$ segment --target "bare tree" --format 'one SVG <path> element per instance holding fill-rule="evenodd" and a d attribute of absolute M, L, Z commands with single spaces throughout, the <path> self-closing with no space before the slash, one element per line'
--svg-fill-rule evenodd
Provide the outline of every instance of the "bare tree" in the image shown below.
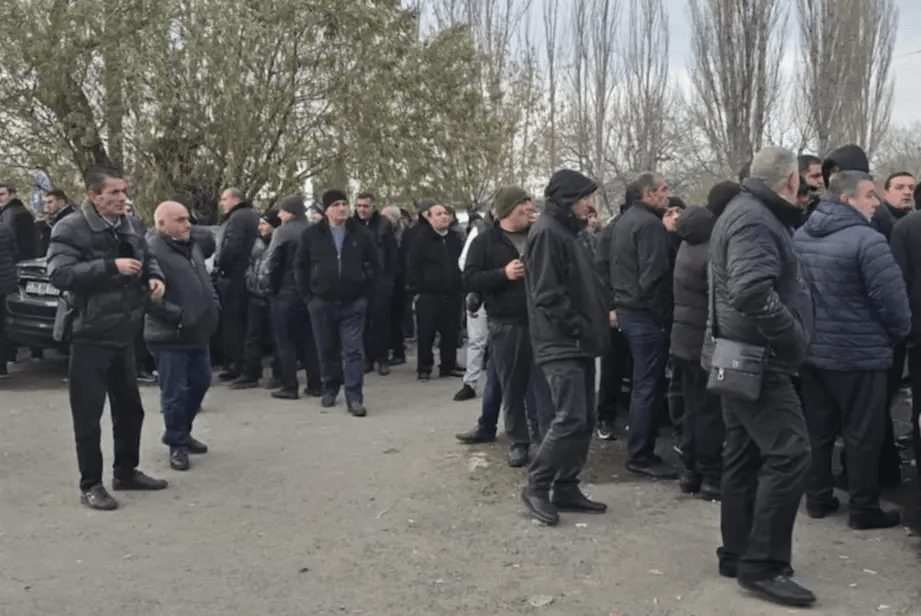
<path fill-rule="evenodd" d="M 547 93 L 549 108 L 549 166 L 551 174 L 558 166 L 557 142 L 557 75 L 558 29 L 559 3 L 554 1 L 544 1 L 543 6 L 543 13 L 545 44 L 545 50 L 547 66 L 548 89 Z"/>
<path fill-rule="evenodd" d="M 710 147 L 712 156 L 721 171 L 736 170 L 752 157 L 754 151 L 761 148 L 765 128 L 780 89 L 780 68 L 787 16 L 779 0 L 689 0 L 695 68 L 692 78 L 694 92 L 693 109 L 696 123 Z"/>
<path fill-rule="evenodd" d="M 802 60 L 803 107 L 807 126 L 806 133 L 814 138 L 817 149 L 822 154 L 843 143 L 859 143 L 870 154 L 879 147 L 888 127 L 892 108 L 893 84 L 889 75 L 897 25 L 897 11 L 892 0 L 797 0 L 800 23 L 800 38 L 804 56 Z"/>

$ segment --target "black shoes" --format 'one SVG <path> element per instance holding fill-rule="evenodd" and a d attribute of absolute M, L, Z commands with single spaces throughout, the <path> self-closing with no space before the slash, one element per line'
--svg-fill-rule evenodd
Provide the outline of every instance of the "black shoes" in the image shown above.
<path fill-rule="evenodd" d="M 151 373 L 144 370 L 139 370 L 137 374 L 137 382 L 144 384 L 157 384 L 157 377 Z"/>
<path fill-rule="evenodd" d="M 456 393 L 454 397 L 454 401 L 466 401 L 472 399 L 476 397 L 476 393 L 474 389 L 468 384 L 464 384 L 460 390 Z"/>
<path fill-rule="evenodd" d="M 681 472 L 679 480 L 679 487 L 682 493 L 687 494 L 697 494 L 700 492 L 702 483 L 702 477 L 694 471 L 686 469 Z"/>
<path fill-rule="evenodd" d="M 521 497 L 522 501 L 531 514 L 533 518 L 549 526 L 553 526 L 559 523 L 559 515 L 555 506 L 550 502 L 548 493 L 544 491 L 536 491 L 526 487 L 522 490 Z"/>
<path fill-rule="evenodd" d="M 738 578 L 738 583 L 744 588 L 758 595 L 763 598 L 778 604 L 795 607 L 805 607 L 812 606 L 816 600 L 816 596 L 809 590 L 783 574 L 778 574 L 772 577 L 762 579 L 750 580 L 743 578 Z"/>
<path fill-rule="evenodd" d="M 418 380 L 420 381 L 424 381 L 426 382 L 430 380 L 430 373 L 428 372 L 419 372 L 417 376 Z"/>
<path fill-rule="evenodd" d="M 807 498 L 807 514 L 814 519 L 820 519 L 839 510 L 840 506 L 840 500 L 836 497 L 833 496 L 828 499 L 823 501 L 814 501 L 810 502 Z"/>
<path fill-rule="evenodd" d="M 478 444 L 496 441 L 496 435 L 485 433 L 479 430 L 479 428 L 474 428 L 474 429 L 464 433 L 460 433 L 456 434 L 456 439 L 462 443 L 467 444 Z"/>
<path fill-rule="evenodd" d="M 465 375 L 465 371 L 457 368 L 453 368 L 445 370 L 439 370 L 439 377 L 450 377 L 461 378 Z"/>
<path fill-rule="evenodd" d="M 109 494 L 101 483 L 93 486 L 86 490 L 82 491 L 81 496 L 81 503 L 87 507 L 96 510 L 113 510 L 117 509 L 118 505 L 117 501 Z"/>
<path fill-rule="evenodd" d="M 299 395 L 297 391 L 292 391 L 284 389 L 279 389 L 272 392 L 271 395 L 273 398 L 285 400 L 299 400 Z"/>
<path fill-rule="evenodd" d="M 879 509 L 872 511 L 856 512 L 852 512 L 849 517 L 848 526 L 853 529 L 858 530 L 865 530 L 891 528 L 897 526 L 901 523 L 901 517 L 899 511 L 885 511 Z"/>
<path fill-rule="evenodd" d="M 352 415 L 356 417 L 366 417 L 367 412 L 363 404 L 355 402 L 347 402 L 348 412 Z"/>
<path fill-rule="evenodd" d="M 700 499 L 708 501 L 721 501 L 721 497 L 722 493 L 721 488 L 721 483 L 704 479 L 701 484 L 699 493 Z"/>
<path fill-rule="evenodd" d="M 377 373 L 381 376 L 386 376 L 390 375 L 391 371 L 388 362 L 378 362 L 377 367 Z"/>
<path fill-rule="evenodd" d="M 204 454 L 208 452 L 208 446 L 190 435 L 188 438 L 188 443 L 186 446 L 189 454 Z M 166 440 L 166 435 L 164 434 L 161 438 L 161 442 L 165 445 L 169 446 Z"/>
<path fill-rule="evenodd" d="M 163 480 L 154 479 L 139 471 L 135 470 L 131 476 L 126 478 L 115 477 L 113 481 L 113 489 L 117 491 L 152 491 L 165 489 L 168 485 L 167 481 Z"/>
<path fill-rule="evenodd" d="M 613 422 L 605 421 L 599 421 L 596 431 L 596 437 L 600 440 L 615 441 L 617 438 Z"/>
<path fill-rule="evenodd" d="M 575 491 L 569 491 L 563 494 L 559 494 L 555 490 L 551 503 L 559 511 L 601 514 L 607 512 L 607 505 L 603 503 L 590 500 L 580 490 L 576 489 Z"/>
<path fill-rule="evenodd" d="M 528 446 L 516 445 L 511 447 L 507 456 L 507 462 L 510 467 L 517 468 L 525 466 L 529 460 L 529 450 Z"/>
<path fill-rule="evenodd" d="M 665 479 L 670 480 L 679 478 L 677 470 L 663 462 L 657 460 L 649 463 L 645 463 L 627 462 L 627 469 L 633 473 L 643 475 L 655 479 Z"/>
<path fill-rule="evenodd" d="M 304 395 L 310 397 L 320 397 L 323 395 L 322 388 L 318 387 L 308 387 L 304 389 Z"/>
<path fill-rule="evenodd" d="M 190 466 L 188 451 L 185 447 L 170 447 L 170 466 L 173 470 L 182 471 L 189 470 Z"/>
<path fill-rule="evenodd" d="M 337 396 L 337 392 L 333 391 L 328 391 L 323 394 L 321 402 L 322 407 L 327 408 L 333 407 L 336 403 Z"/>
<path fill-rule="evenodd" d="M 259 386 L 259 380 L 251 379 L 247 377 L 240 377 L 235 380 L 231 382 L 229 388 L 233 390 L 240 390 L 256 388 Z"/>

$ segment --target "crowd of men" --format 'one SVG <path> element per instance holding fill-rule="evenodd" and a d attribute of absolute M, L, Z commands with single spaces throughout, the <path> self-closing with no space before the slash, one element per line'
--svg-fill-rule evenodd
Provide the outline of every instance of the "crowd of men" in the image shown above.
<path fill-rule="evenodd" d="M 672 197 L 665 177 L 649 171 L 628 185 L 620 214 L 600 228 L 593 181 L 577 171 L 560 170 L 549 180 L 539 217 L 532 197 L 519 186 L 501 187 L 489 208 L 462 233 L 451 210 L 433 199 L 421 199 L 417 221 L 395 205 L 376 210 L 371 193 L 359 193 L 352 209 L 343 190 L 327 190 L 314 206 L 295 194 L 260 214 L 235 187 L 223 191 L 221 238 L 193 224 L 192 213 L 178 201 L 158 204 L 150 231 L 126 211 L 127 181 L 116 167 L 94 166 L 86 172 L 87 201 L 77 209 L 60 193 L 49 196 L 46 229 L 38 227 L 9 184 L 0 184 L 0 293 L 15 292 L 15 262 L 46 250 L 51 283 L 63 292 L 55 330 L 70 346 L 69 386 L 83 504 L 96 510 L 116 509 L 117 502 L 104 487 L 99 423 L 107 394 L 114 422 L 114 490 L 159 490 L 168 485 L 137 470 L 143 410 L 137 385 L 139 346 L 149 353 L 157 372 L 170 466 L 182 472 L 208 447 L 192 435 L 196 415 L 212 381 L 212 344 L 219 338 L 224 368 L 217 377 L 235 390 L 266 386 L 277 400 L 297 400 L 302 394 L 297 373 L 305 371 L 305 394 L 332 408 L 342 391 L 347 412 L 365 417 L 364 374 L 406 363 L 405 336 L 417 336 L 417 380 L 431 380 L 439 344 L 438 376 L 463 378 L 456 400 L 473 399 L 484 380 L 481 411 L 475 428 L 456 437 L 465 444 L 493 441 L 503 411 L 510 466 L 529 468 L 521 500 L 535 520 L 557 525 L 560 511 L 603 513 L 607 505 L 589 499 L 578 486 L 592 438 L 615 441 L 617 413 L 626 410 L 627 470 L 656 479 L 677 479 L 680 491 L 723 502 L 718 572 L 760 595 L 787 605 L 811 606 L 816 596 L 792 579 L 791 548 L 793 524 L 804 493 L 809 516 L 822 519 L 841 507 L 833 493 L 832 456 L 839 435 L 852 529 L 888 528 L 900 523 L 899 512 L 880 509 L 880 489 L 901 482 L 901 466 L 890 410 L 907 362 L 912 385 L 921 381 L 921 216 L 913 212 L 917 187 L 910 173 L 896 173 L 877 184 L 862 150 L 848 145 L 822 160 L 771 147 L 758 152 L 738 182 L 719 182 L 699 208 Z M 682 468 L 673 468 L 657 452 L 659 430 L 671 423 Z M 920 401 L 916 395 L 908 440 L 921 463 Z M 464 319 L 468 338 L 466 370 L 456 364 Z M 596 391 L 596 362 L 601 362 L 600 389 Z"/>

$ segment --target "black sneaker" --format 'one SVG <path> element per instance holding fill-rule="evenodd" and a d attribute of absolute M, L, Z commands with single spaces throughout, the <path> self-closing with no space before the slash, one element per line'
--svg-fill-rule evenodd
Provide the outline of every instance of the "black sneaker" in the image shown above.
<path fill-rule="evenodd" d="M 348 412 L 352 415 L 356 417 L 365 417 L 367 414 L 366 408 L 361 403 L 353 402 L 347 402 Z"/>
<path fill-rule="evenodd" d="M 182 471 L 189 470 L 190 466 L 188 451 L 185 447 L 170 447 L 170 466 L 173 470 Z"/>
<path fill-rule="evenodd" d="M 529 460 L 529 448 L 526 446 L 520 445 L 516 445 L 511 447 L 507 455 L 507 462 L 510 467 L 517 468 L 525 466 Z"/>
<path fill-rule="evenodd" d="M 95 510 L 115 510 L 118 506 L 118 502 L 109 494 L 101 483 L 93 486 L 86 490 L 82 491 L 81 496 L 81 504 Z"/>
<path fill-rule="evenodd" d="M 874 511 L 852 512 L 849 517 L 848 526 L 853 529 L 858 530 L 865 530 L 891 528 L 897 526 L 901 523 L 901 517 L 899 511 L 885 511 L 878 509 Z"/>
<path fill-rule="evenodd" d="M 689 494 L 697 494 L 701 491 L 702 477 L 694 471 L 685 469 L 681 473 L 679 480 L 679 487 L 682 493 Z"/>
<path fill-rule="evenodd" d="M 612 441 L 617 440 L 613 422 L 605 421 L 599 421 L 596 431 L 596 437 L 600 440 Z"/>
<path fill-rule="evenodd" d="M 454 397 L 454 401 L 466 401 L 472 399 L 476 397 L 476 393 L 474 389 L 468 384 L 464 384 L 460 390 L 456 393 Z"/>
<path fill-rule="evenodd" d="M 152 491 L 165 489 L 168 485 L 167 481 L 152 478 L 141 472 L 135 470 L 131 476 L 121 478 L 116 476 L 113 481 L 113 489 L 117 491 Z"/>

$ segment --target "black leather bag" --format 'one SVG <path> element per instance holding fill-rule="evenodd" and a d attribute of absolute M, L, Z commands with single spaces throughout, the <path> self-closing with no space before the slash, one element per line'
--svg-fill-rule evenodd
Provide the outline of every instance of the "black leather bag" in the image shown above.
<path fill-rule="evenodd" d="M 767 357 L 767 347 L 739 342 L 719 337 L 713 280 L 711 267 L 709 279 L 709 287 L 711 318 L 711 335 L 714 348 L 710 362 L 711 366 L 706 387 L 709 392 L 719 395 L 750 402 L 758 400 L 761 396 L 764 373 Z"/>

